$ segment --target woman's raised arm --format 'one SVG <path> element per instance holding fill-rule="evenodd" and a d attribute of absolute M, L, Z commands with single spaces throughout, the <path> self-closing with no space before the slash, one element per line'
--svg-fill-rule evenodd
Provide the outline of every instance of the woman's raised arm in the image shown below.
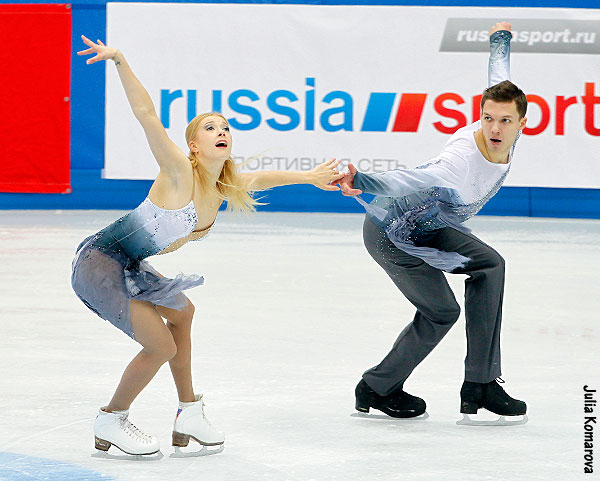
<path fill-rule="evenodd" d="M 90 48 L 77 52 L 78 55 L 96 55 L 87 59 L 86 63 L 91 64 L 104 60 L 113 60 L 116 67 L 129 103 L 136 118 L 143 128 L 151 150 L 162 171 L 168 174 L 174 174 L 190 165 L 189 161 L 183 151 L 174 143 L 170 140 L 157 114 L 149 94 L 135 75 L 126 60 L 122 52 L 114 48 L 106 46 L 99 40 L 95 43 L 82 35 L 82 40 Z"/>

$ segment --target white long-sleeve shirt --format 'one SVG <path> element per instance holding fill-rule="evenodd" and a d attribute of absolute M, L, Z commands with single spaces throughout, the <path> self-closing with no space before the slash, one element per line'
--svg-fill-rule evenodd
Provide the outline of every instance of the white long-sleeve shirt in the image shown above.
<path fill-rule="evenodd" d="M 376 196 L 370 205 L 364 204 L 370 219 L 386 231 L 391 241 L 399 248 L 424 260 L 431 265 L 442 270 L 452 270 L 465 264 L 469 260 L 456 253 L 448 253 L 425 247 L 416 246 L 426 233 L 441 228 L 450 226 L 465 232 L 469 230 L 460 224 L 477 213 L 499 189 L 509 171 L 514 149 L 514 144 L 506 164 L 496 164 L 488 161 L 479 150 L 473 134 L 482 127 L 478 121 L 460 129 L 452 135 L 437 157 L 414 169 L 401 169 L 372 174 L 356 173 L 353 187 Z M 510 78 L 510 40 L 512 36 L 509 31 L 497 31 L 490 37 L 490 55 L 488 73 L 488 87 Z"/>

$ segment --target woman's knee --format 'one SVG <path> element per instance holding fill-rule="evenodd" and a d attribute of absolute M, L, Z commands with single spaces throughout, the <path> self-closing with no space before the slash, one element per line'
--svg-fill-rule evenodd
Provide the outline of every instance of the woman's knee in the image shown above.
<path fill-rule="evenodd" d="M 195 313 L 195 308 L 194 304 L 190 301 L 188 299 L 188 304 L 182 311 L 182 316 L 184 317 L 185 321 L 191 323 L 194 315 Z"/>
<path fill-rule="evenodd" d="M 170 361 L 177 353 L 177 346 L 172 336 L 166 337 L 165 338 L 153 345 L 144 347 L 147 353 L 156 359 L 162 362 L 162 363 Z"/>
<path fill-rule="evenodd" d="M 178 327 L 182 327 L 191 328 L 193 318 L 195 311 L 195 306 L 189 301 L 187 306 L 186 306 L 180 311 L 176 311 L 176 314 L 170 318 L 166 318 L 171 324 Z"/>
<path fill-rule="evenodd" d="M 168 321 L 170 326 L 183 327 L 191 327 L 191 325 L 195 311 L 195 307 L 188 298 L 188 304 L 180 310 L 173 309 L 169 309 L 159 306 L 157 308 L 162 317 Z"/>
<path fill-rule="evenodd" d="M 170 361 L 172 358 L 176 356 L 177 352 L 177 346 L 173 339 L 171 339 L 169 343 L 165 345 L 162 351 L 165 362 Z"/>

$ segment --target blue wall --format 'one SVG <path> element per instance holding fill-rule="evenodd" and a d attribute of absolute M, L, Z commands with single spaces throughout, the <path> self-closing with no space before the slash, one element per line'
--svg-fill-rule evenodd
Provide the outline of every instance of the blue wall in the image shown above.
<path fill-rule="evenodd" d="M 136 206 L 146 196 L 151 181 L 108 180 L 100 178 L 104 162 L 104 127 L 105 85 L 104 74 L 89 68 L 76 54 L 82 44 L 79 36 L 82 32 L 93 39 L 106 37 L 106 0 L 72 1 L 73 42 L 71 104 L 71 180 L 73 192 L 69 194 L 12 194 L 0 193 L 0 209 L 128 209 Z M 600 218 L 600 189 L 567 189 L 520 187 L 504 187 L 482 210 L 481 214 L 522 216 Z M 263 193 L 263 201 L 269 202 L 259 210 L 284 211 L 363 212 L 362 208 L 355 202 L 336 193 L 324 192 L 310 186 L 301 185 L 279 188 Z M 393 0 L 347 1 L 340 0 L 228 1 L 211 0 L 210 3 L 248 3 L 336 5 L 400 5 L 530 7 L 599 8 L 598 0 L 553 0 L 535 1 L 531 0 L 461 1 L 405 1 Z M 3 3 L 66 3 L 40 0 L 21 1 L 3 0 Z M 183 0 L 171 0 L 172 3 L 203 3 Z"/>

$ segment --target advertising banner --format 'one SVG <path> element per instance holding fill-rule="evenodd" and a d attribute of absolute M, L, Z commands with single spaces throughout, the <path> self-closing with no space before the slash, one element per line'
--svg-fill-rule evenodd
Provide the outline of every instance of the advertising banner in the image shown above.
<path fill-rule="evenodd" d="M 278 169 L 306 170 L 333 156 L 366 172 L 415 167 L 436 156 L 453 131 L 478 119 L 480 95 L 487 86 L 489 28 L 499 21 L 511 21 L 513 29 L 511 79 L 529 95 L 528 124 L 517 144 L 515 158 L 506 185 L 521 186 L 600 188 L 600 11 L 580 9 L 366 6 L 348 6 L 108 3 L 107 8 L 107 43 L 120 49 L 151 96 L 168 135 L 187 153 L 184 136 L 186 124 L 197 114 L 208 111 L 221 111 L 228 119 L 233 133 L 233 155 L 246 171 Z M 107 67 L 106 153 L 105 178 L 152 179 L 158 172 L 141 128 L 132 114 L 112 63 Z"/>

